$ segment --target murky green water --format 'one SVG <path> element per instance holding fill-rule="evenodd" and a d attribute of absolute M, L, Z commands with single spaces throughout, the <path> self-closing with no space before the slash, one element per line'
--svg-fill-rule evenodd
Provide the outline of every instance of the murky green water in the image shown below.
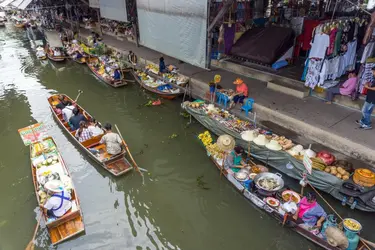
<path fill-rule="evenodd" d="M 9 250 L 23 249 L 30 240 L 36 223 L 35 218 L 36 199 L 32 184 L 28 148 L 24 147 L 18 134 L 17 129 L 36 122 L 45 122 L 49 127 L 49 133 L 54 137 L 72 175 L 81 203 L 86 230 L 84 235 L 59 245 L 58 249 L 237 249 L 315 249 L 312 244 L 279 225 L 265 213 L 257 210 L 231 187 L 224 179 L 220 180 L 218 172 L 208 158 L 195 136 L 205 129 L 195 122 L 186 128 L 188 120 L 178 115 L 180 111 L 179 101 L 165 101 L 162 107 L 142 107 L 151 96 L 134 84 L 121 89 L 112 89 L 94 78 L 85 66 L 69 62 L 62 64 L 41 63 L 35 57 L 25 33 L 9 25 L 0 31 L 0 130 L 1 134 L 0 173 L 1 204 L 0 209 L 0 249 Z M 149 170 L 150 175 L 145 175 L 144 184 L 141 177 L 135 172 L 120 178 L 115 178 L 88 159 L 68 140 L 52 118 L 46 98 L 52 93 L 61 92 L 75 98 L 78 89 L 84 90 L 78 102 L 100 121 L 116 123 L 122 132 L 139 166 Z M 40 229 L 37 238 L 37 247 L 43 249 L 52 249 L 46 229 Z M 196 178 L 202 176 L 210 190 L 198 188 Z M 174 139 L 168 139 L 173 134 L 179 135 Z"/>

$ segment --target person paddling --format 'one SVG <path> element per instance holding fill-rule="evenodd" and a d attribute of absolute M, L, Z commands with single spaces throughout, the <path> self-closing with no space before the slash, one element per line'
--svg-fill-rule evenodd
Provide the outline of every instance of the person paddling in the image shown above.
<path fill-rule="evenodd" d="M 118 134 L 113 132 L 112 131 L 112 125 L 108 123 L 106 123 L 104 127 L 104 128 L 106 131 L 105 135 L 102 137 L 100 143 L 103 144 L 103 142 L 106 146 L 107 153 L 112 155 L 116 155 L 122 152 L 122 140 Z"/>
<path fill-rule="evenodd" d="M 63 184 L 61 181 L 56 180 L 52 180 L 47 182 L 44 186 L 44 187 L 48 192 L 48 193 L 52 194 L 51 196 L 46 202 L 43 206 L 44 211 L 47 215 L 49 217 L 61 217 L 65 214 L 70 210 L 72 206 L 71 197 L 70 193 L 66 190 L 64 189 Z"/>

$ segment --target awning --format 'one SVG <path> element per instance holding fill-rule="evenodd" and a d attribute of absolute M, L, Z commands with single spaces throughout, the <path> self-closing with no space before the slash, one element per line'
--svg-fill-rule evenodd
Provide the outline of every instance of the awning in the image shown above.
<path fill-rule="evenodd" d="M 11 5 L 15 7 L 17 7 L 21 4 L 23 0 L 16 0 L 12 2 Z"/>
<path fill-rule="evenodd" d="M 33 0 L 25 0 L 18 6 L 18 10 L 19 9 L 23 10 L 27 8 Z"/>
<path fill-rule="evenodd" d="M 45 31 L 44 34 L 45 32 L 46 39 L 50 47 L 63 47 L 63 45 L 60 37 L 58 33 L 54 31 Z"/>
<path fill-rule="evenodd" d="M 4 1 L 1 3 L 0 2 L 0 7 L 6 7 L 7 6 L 15 0 L 6 0 Z"/>

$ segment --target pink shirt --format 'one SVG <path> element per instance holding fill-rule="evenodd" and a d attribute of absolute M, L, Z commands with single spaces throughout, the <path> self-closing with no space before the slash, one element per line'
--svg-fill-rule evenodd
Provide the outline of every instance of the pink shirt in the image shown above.
<path fill-rule="evenodd" d="M 244 96 L 248 96 L 248 88 L 246 84 L 245 83 L 241 83 L 243 84 L 237 85 L 236 90 L 236 92 L 242 93 Z"/>
<path fill-rule="evenodd" d="M 343 95 L 350 95 L 354 90 L 356 86 L 357 78 L 358 77 L 352 77 L 345 81 L 343 85 L 340 88 L 340 94 Z"/>

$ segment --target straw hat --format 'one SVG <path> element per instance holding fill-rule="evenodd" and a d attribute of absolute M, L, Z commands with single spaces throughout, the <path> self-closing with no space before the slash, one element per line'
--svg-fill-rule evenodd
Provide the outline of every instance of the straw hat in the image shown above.
<path fill-rule="evenodd" d="M 218 75 L 218 74 L 214 76 L 214 81 L 215 83 L 219 83 L 221 80 L 221 75 Z"/>
<path fill-rule="evenodd" d="M 241 138 L 246 141 L 249 142 L 253 141 L 255 139 L 256 135 L 256 131 L 254 130 L 245 130 L 247 131 L 243 131 L 241 134 Z"/>
<path fill-rule="evenodd" d="M 261 134 L 259 135 L 252 141 L 256 144 L 260 146 L 264 146 L 269 142 L 266 138 L 265 135 Z"/>
<path fill-rule="evenodd" d="M 217 144 L 220 149 L 220 150 L 225 151 L 230 151 L 234 149 L 235 145 L 235 141 L 233 137 L 229 135 L 220 135 L 217 140 Z"/>
<path fill-rule="evenodd" d="M 266 147 L 271 150 L 276 151 L 278 151 L 282 149 L 282 147 L 279 143 L 279 142 L 275 140 L 271 140 L 267 145 L 266 143 Z"/>
<path fill-rule="evenodd" d="M 52 181 L 48 181 L 44 186 L 44 188 L 50 191 L 55 192 L 62 192 L 63 190 L 63 183 L 61 181 L 57 180 L 50 180 Z"/>
<path fill-rule="evenodd" d="M 233 84 L 238 85 L 242 84 L 243 82 L 244 81 L 240 78 L 237 78 L 233 83 Z"/>

